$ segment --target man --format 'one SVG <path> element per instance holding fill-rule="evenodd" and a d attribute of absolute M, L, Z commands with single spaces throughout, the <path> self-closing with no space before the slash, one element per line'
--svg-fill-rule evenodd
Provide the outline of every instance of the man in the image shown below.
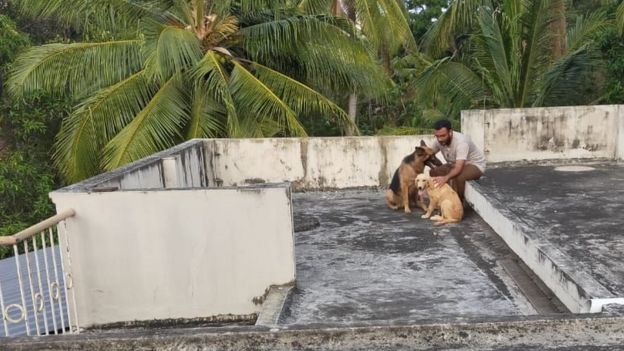
<path fill-rule="evenodd" d="M 434 135 L 436 139 L 432 146 L 434 152 L 441 151 L 447 163 L 431 170 L 430 173 L 437 185 L 440 186 L 452 180 L 454 184 L 454 188 L 463 201 L 464 197 L 465 181 L 478 179 L 484 174 L 486 161 L 483 152 L 476 147 L 469 137 L 459 132 L 453 131 L 452 126 L 450 121 L 444 119 L 434 122 Z"/>

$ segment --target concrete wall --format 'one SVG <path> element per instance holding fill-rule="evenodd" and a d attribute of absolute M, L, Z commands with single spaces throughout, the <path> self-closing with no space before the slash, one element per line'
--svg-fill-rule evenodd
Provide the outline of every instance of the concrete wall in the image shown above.
<path fill-rule="evenodd" d="M 617 134 L 618 136 L 617 141 L 617 145 L 616 158 L 620 160 L 624 160 L 624 116 L 618 114 L 617 122 Z M 623 112 L 624 112 L 624 108 L 620 105 L 618 105 L 619 109 Z"/>
<path fill-rule="evenodd" d="M 621 105 L 605 105 L 603 106 L 583 106 L 513 109 L 481 110 L 462 111 L 462 131 L 470 135 L 475 143 L 484 150 L 488 162 L 577 158 L 624 158 L 624 117 L 621 110 Z"/>
<path fill-rule="evenodd" d="M 418 136 L 298 138 L 226 139 L 193 140 L 115 170 L 67 187 L 61 191 L 98 191 L 148 189 L 163 189 L 197 187 L 239 186 L 246 184 L 292 182 L 294 190 L 313 190 L 387 186 L 394 172 L 404 157 L 412 152 L 422 139 L 430 146 L 433 141 L 433 135 L 416 135 Z"/>
<path fill-rule="evenodd" d="M 404 156 L 410 154 L 423 138 L 430 146 L 433 139 L 432 135 L 420 136 L 371 137 L 323 138 L 281 138 L 259 139 L 211 139 L 205 141 L 208 182 L 210 186 L 233 186 L 261 182 L 292 182 L 295 190 L 305 190 L 387 186 L 393 174 Z"/>
<path fill-rule="evenodd" d="M 295 268 L 290 193 L 288 185 L 262 187 L 152 191 L 121 191 L 97 193 L 53 192 L 51 197 L 59 211 L 65 208 L 75 208 L 76 216 L 66 221 L 71 253 L 73 279 L 80 325 L 86 326 L 124 321 L 218 316 L 224 314 L 247 315 L 259 312 L 258 303 L 269 286 L 289 283 L 295 279 Z"/>
<path fill-rule="evenodd" d="M 64 192 L 104 191 L 119 190 L 180 188 L 203 187 L 207 186 L 207 178 L 204 157 L 205 153 L 203 140 L 194 139 L 119 168 L 71 185 L 60 190 Z"/>

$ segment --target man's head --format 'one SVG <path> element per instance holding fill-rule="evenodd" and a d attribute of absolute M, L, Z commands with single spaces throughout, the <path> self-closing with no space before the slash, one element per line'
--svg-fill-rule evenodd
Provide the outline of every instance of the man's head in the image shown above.
<path fill-rule="evenodd" d="M 453 133 L 452 126 L 450 120 L 442 119 L 435 122 L 433 126 L 435 131 L 434 130 L 434 135 L 439 143 L 442 145 L 450 145 L 452 138 Z"/>

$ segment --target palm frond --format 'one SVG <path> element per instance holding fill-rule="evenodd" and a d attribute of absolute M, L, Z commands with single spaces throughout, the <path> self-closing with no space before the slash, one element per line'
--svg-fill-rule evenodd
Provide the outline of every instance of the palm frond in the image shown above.
<path fill-rule="evenodd" d="M 490 102 L 490 95 L 482 79 L 472 70 L 464 64 L 452 61 L 448 58 L 444 58 L 430 63 L 428 67 L 423 71 L 415 82 L 419 97 L 423 101 L 433 105 L 442 97 L 452 106 L 447 110 L 457 114 L 463 109 L 470 108 L 479 104 L 485 100 L 488 105 Z"/>
<path fill-rule="evenodd" d="M 116 136 L 107 143 L 104 149 L 103 168 L 107 170 L 111 170 L 128 163 L 175 145 L 182 140 L 181 131 L 189 119 L 189 101 L 184 92 L 182 81 L 184 79 L 181 74 L 176 74 L 163 84 L 147 104 L 130 123 L 125 126 Z"/>
<path fill-rule="evenodd" d="M 487 56 L 488 62 L 492 64 L 493 71 L 489 73 L 494 75 L 497 85 L 500 90 L 500 96 L 505 100 L 505 104 L 513 104 L 514 89 L 512 85 L 512 71 L 510 65 L 508 53 L 508 48 L 504 45 L 508 42 L 503 38 L 503 34 L 492 10 L 484 6 L 480 11 L 478 19 L 480 30 L 480 38 L 483 43 L 483 50 L 487 53 L 480 56 Z"/>
<path fill-rule="evenodd" d="M 455 39 L 459 35 L 471 32 L 471 30 L 477 23 L 477 18 L 475 15 L 478 11 L 480 7 L 486 7 L 493 8 L 492 4 L 490 0 L 452 0 L 448 8 L 431 27 L 424 36 L 423 41 L 423 46 L 427 55 L 431 57 L 437 58 L 445 52 L 449 51 L 453 52 L 457 49 Z"/>
<path fill-rule="evenodd" d="M 308 14 L 323 14 L 328 12 L 331 6 L 332 0 L 302 0 L 297 4 L 297 8 L 301 11 Z"/>
<path fill-rule="evenodd" d="M 204 91 L 196 87 L 191 98 L 191 105 L 190 118 L 185 135 L 186 139 L 201 138 L 214 138 L 227 136 L 227 112 L 222 104 L 215 101 Z"/>
<path fill-rule="evenodd" d="M 518 87 L 515 99 L 514 107 L 524 107 L 530 105 L 531 94 L 535 91 L 535 85 L 550 64 L 552 55 L 552 46 L 553 36 L 549 28 L 550 25 L 559 14 L 553 12 L 556 8 L 551 7 L 549 1 L 533 0 L 525 0 L 523 3 L 525 9 L 522 16 L 522 23 L 525 35 L 519 37 L 523 42 L 522 62 L 517 80 Z"/>
<path fill-rule="evenodd" d="M 611 24 L 608 20 L 605 13 L 601 11 L 596 11 L 585 17 L 583 16 L 578 16 L 574 26 L 568 29 L 568 50 L 575 51 L 593 39 L 597 33 L 601 33 L 609 28 Z"/>
<path fill-rule="evenodd" d="M 416 44 L 408 23 L 407 16 L 407 12 L 402 1 L 392 0 L 355 0 L 348 2 L 346 6 L 355 13 L 349 18 L 355 22 L 360 29 L 360 32 L 375 49 L 380 52 L 387 52 L 394 55 L 402 46 L 409 50 L 416 50 Z"/>
<path fill-rule="evenodd" d="M 245 27 L 239 30 L 243 37 L 243 45 L 245 49 L 251 56 L 252 60 L 265 60 L 275 55 L 279 55 L 285 52 L 295 52 L 297 47 L 303 43 L 318 38 L 325 40 L 327 45 L 333 47 L 338 41 L 342 42 L 345 38 L 349 38 L 348 33 L 343 32 L 335 26 L 333 24 L 334 19 L 322 16 L 297 16 L 274 20 Z"/>
<path fill-rule="evenodd" d="M 232 136 L 239 135 L 240 131 L 238 114 L 236 110 L 235 104 L 229 89 L 229 74 L 224 66 L 225 59 L 215 52 L 210 49 L 204 56 L 194 69 L 192 75 L 199 90 L 206 92 L 215 101 L 224 105 L 227 115 L 227 124 L 228 134 Z"/>
<path fill-rule="evenodd" d="M 87 95 L 100 88 L 114 83 L 140 70 L 142 63 L 142 57 L 140 52 L 141 40 L 127 40 L 125 41 L 115 41 L 91 43 L 57 44 L 50 44 L 31 48 L 20 55 L 12 67 L 7 85 L 9 93 L 15 96 L 20 96 L 26 93 L 40 90 L 55 94 L 70 94 L 76 97 Z"/>
<path fill-rule="evenodd" d="M 362 49 L 353 51 L 343 47 L 337 47 L 331 51 L 322 43 L 310 42 L 300 49 L 297 56 L 300 60 L 302 76 L 305 82 L 309 82 L 313 87 L 324 87 L 334 91 L 356 91 L 368 97 L 383 99 L 388 90 L 392 87 L 392 82 L 384 72 L 381 66 L 374 61 L 369 53 Z"/>
<path fill-rule="evenodd" d="M 620 35 L 624 34 L 624 2 L 623 2 L 617 7 L 616 12 L 616 24 Z"/>
<path fill-rule="evenodd" d="M 64 0 L 17 0 L 16 4 L 27 15 L 44 18 L 56 18 L 65 23 L 80 27 L 91 25 L 96 27 L 100 30 L 107 30 L 118 31 L 119 27 L 123 24 L 131 28 L 138 26 L 141 19 L 149 18 L 162 21 L 164 12 L 168 7 L 167 1 L 151 0 L 140 1 L 126 0 L 74 0 L 70 1 Z"/>
<path fill-rule="evenodd" d="M 251 63 L 259 80 L 265 84 L 291 108 L 298 114 L 311 114 L 316 113 L 323 117 L 336 120 L 343 126 L 351 123 L 347 114 L 336 104 L 324 96 L 307 86 L 279 72 L 257 63 Z"/>
<path fill-rule="evenodd" d="M 195 65 L 202 57 L 202 52 L 198 38 L 190 31 L 177 25 L 162 25 L 152 21 L 145 29 L 146 41 L 144 48 L 144 54 L 146 58 L 145 68 L 149 78 L 165 81 L 174 75 L 189 69 Z"/>
<path fill-rule="evenodd" d="M 282 130 L 293 136 L 307 136 L 303 127 L 297 119 L 296 113 L 272 90 L 238 62 L 232 61 L 235 67 L 232 71 L 230 82 L 230 88 L 237 104 L 240 110 L 248 111 L 259 116 L 260 120 L 271 119 L 277 122 Z"/>
<path fill-rule="evenodd" d="M 55 147 L 55 151 L 53 155 L 54 163 L 66 180 L 70 182 L 75 182 L 89 177 L 100 172 L 99 161 L 101 145 L 98 141 L 104 139 L 98 135 L 98 130 L 91 114 L 82 114 L 72 113 L 63 122 L 60 130 L 57 136 Z"/>
<path fill-rule="evenodd" d="M 149 84 L 141 71 L 116 84 L 101 90 L 81 103 L 63 123 L 55 144 L 55 150 L 53 157 L 56 166 L 69 181 L 78 181 L 96 174 L 101 170 L 100 165 L 101 150 L 107 142 L 111 139 L 133 119 L 149 101 L 156 90 L 154 86 Z"/>
<path fill-rule="evenodd" d="M 589 104 L 587 93 L 583 87 L 590 83 L 591 77 L 591 73 L 605 65 L 598 55 L 590 49 L 589 45 L 584 45 L 573 52 L 561 58 L 544 74 L 544 78 L 536 88 L 536 96 L 534 97 L 533 106 L 547 106 L 577 104 L 584 102 Z"/>
<path fill-rule="evenodd" d="M 278 14 L 280 9 L 287 7 L 289 0 L 241 0 L 239 3 L 240 9 L 243 14 L 255 13 L 262 12 L 268 9 L 274 14 Z"/>
<path fill-rule="evenodd" d="M 251 59 L 284 72 L 288 72 L 316 87 L 330 87 L 333 91 L 346 90 L 356 90 L 368 96 L 382 96 L 385 88 L 390 87 L 390 82 L 373 58 L 373 53 L 367 50 L 361 41 L 357 40 L 335 23 L 341 23 L 325 17 L 301 16 L 261 24 L 244 28 L 243 31 L 246 51 Z M 346 23 L 342 21 L 341 26 Z"/>

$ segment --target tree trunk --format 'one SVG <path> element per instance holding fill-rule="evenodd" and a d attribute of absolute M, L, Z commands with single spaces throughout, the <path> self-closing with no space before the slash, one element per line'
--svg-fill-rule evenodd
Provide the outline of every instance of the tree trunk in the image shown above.
<path fill-rule="evenodd" d="M 349 97 L 348 112 L 349 120 L 353 123 L 347 128 L 346 133 L 349 137 L 357 134 L 357 107 L 358 97 L 356 92 L 354 90 Z M 346 2 L 347 12 L 347 16 L 354 24 L 357 24 L 356 10 L 354 1 L 352 0 Z"/>
<path fill-rule="evenodd" d="M 348 136 L 353 136 L 357 134 L 356 118 L 357 114 L 357 105 L 358 97 L 356 93 L 352 93 L 349 97 L 348 112 L 348 117 L 352 124 L 348 125 L 344 132 Z"/>
<path fill-rule="evenodd" d="M 384 70 L 388 76 L 388 77 L 392 77 L 391 59 L 389 51 L 386 45 L 382 43 L 381 46 L 380 51 L 380 55 L 382 59 L 383 65 Z"/>
<path fill-rule="evenodd" d="M 556 16 L 554 20 L 550 25 L 550 32 L 553 33 L 552 54 L 552 60 L 555 61 L 564 55 L 567 51 L 567 28 L 566 15 L 565 0 L 557 0 L 552 4 L 553 8 L 555 16 Z"/>
<path fill-rule="evenodd" d="M 343 15 L 343 13 L 340 0 L 333 0 L 332 3 L 331 8 L 331 12 L 334 16 L 338 17 Z"/>

